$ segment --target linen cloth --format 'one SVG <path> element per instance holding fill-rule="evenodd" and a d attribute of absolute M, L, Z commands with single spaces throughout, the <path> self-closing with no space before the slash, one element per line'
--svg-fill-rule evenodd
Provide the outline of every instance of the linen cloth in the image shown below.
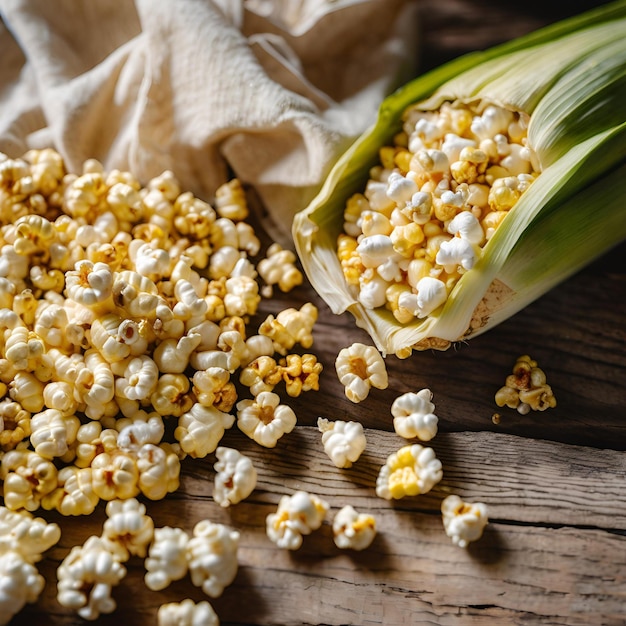
<path fill-rule="evenodd" d="M 31 148 L 53 147 L 61 153 L 69 171 L 79 173 L 85 160 L 96 157 L 108 172 L 114 168 L 131 171 L 142 184 L 165 170 L 172 170 L 183 187 L 210 202 L 217 187 L 233 176 L 256 189 L 266 212 L 265 228 L 277 241 L 290 242 L 291 217 L 306 205 L 341 152 L 374 121 L 380 100 L 396 86 L 412 77 L 417 61 L 417 4 L 408 0 L 59 0 L 0 0 L 0 151 L 15 159 Z"/>

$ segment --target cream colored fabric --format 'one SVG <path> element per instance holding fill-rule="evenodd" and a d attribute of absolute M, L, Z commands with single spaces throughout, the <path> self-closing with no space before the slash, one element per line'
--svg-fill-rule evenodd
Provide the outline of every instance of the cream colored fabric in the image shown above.
<path fill-rule="evenodd" d="M 86 158 L 98 158 L 107 169 L 129 169 L 143 182 L 169 168 L 185 188 L 210 201 L 215 188 L 233 174 L 257 189 L 273 223 L 267 226 L 276 238 L 288 234 L 292 215 L 307 202 L 342 149 L 373 122 L 379 102 L 400 81 L 408 78 L 416 63 L 416 3 L 405 0 L 88 0 L 0 0 L 0 151 L 15 158 L 31 148 L 54 147 L 62 153 L 69 171 L 79 171 Z"/>

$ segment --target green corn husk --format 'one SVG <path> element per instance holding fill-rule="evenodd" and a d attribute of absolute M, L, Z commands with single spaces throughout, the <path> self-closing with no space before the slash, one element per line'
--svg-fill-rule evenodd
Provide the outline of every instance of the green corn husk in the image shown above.
<path fill-rule="evenodd" d="M 310 282 L 334 313 L 352 312 L 357 325 L 368 332 L 381 352 L 406 356 L 412 349 L 447 348 L 452 342 L 470 339 L 503 321 L 626 238 L 626 6 L 622 0 L 556 24 L 487 51 L 466 55 L 413 81 L 389 96 L 381 105 L 377 122 L 338 160 L 315 199 L 294 218 L 293 235 L 298 254 Z M 403 111 L 418 101 L 422 110 L 436 110 L 444 101 L 489 102 L 530 115 L 528 142 L 538 156 L 542 172 L 504 219 L 473 268 L 462 276 L 443 305 L 425 318 L 401 325 L 386 308 L 366 309 L 356 299 L 344 279 L 336 250 L 337 236 L 342 232 L 344 203 L 353 194 L 363 190 L 371 167 L 378 163 L 378 152 L 401 128 Z"/>

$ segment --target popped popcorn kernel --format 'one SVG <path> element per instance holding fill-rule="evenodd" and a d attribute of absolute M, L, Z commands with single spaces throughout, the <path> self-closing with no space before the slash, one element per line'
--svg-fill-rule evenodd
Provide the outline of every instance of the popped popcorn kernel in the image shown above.
<path fill-rule="evenodd" d="M 219 619 L 210 603 L 206 601 L 195 603 L 190 599 L 185 599 L 179 603 L 173 602 L 164 604 L 159 607 L 157 615 L 157 626 L 219 626 Z"/>
<path fill-rule="evenodd" d="M 187 555 L 190 575 L 192 583 L 197 587 L 201 587 L 204 593 L 213 598 L 221 596 L 225 588 L 233 582 L 238 570 L 237 554 L 240 536 L 239 532 L 222 524 L 214 523 L 208 520 L 202 520 L 194 526 L 193 533 L 187 544 Z"/>
<path fill-rule="evenodd" d="M 353 421 L 347 422 L 341 420 L 331 421 L 320 416 L 317 421 L 318 430 L 322 433 L 322 442 L 324 450 L 336 467 L 341 468 L 346 468 L 351 467 L 353 463 L 357 461 L 366 447 L 366 440 L 363 427 L 361 423 Z"/>
<path fill-rule="evenodd" d="M 289 407 L 280 403 L 280 397 L 275 393 L 268 391 L 258 393 L 254 400 L 244 399 L 237 403 L 237 425 L 242 432 L 261 445 L 268 448 L 273 448 L 284 434 L 290 433 L 296 425 L 297 419 L 293 410 Z"/>
<path fill-rule="evenodd" d="M 481 503 L 472 503 L 464 502 L 458 495 L 449 495 L 442 501 L 441 508 L 445 532 L 452 540 L 454 544 L 462 548 L 466 548 L 470 543 L 479 539 L 482 535 L 484 529 L 488 522 L 487 507 Z"/>
<path fill-rule="evenodd" d="M 557 402 L 552 389 L 547 383 L 545 372 L 538 367 L 537 363 L 527 355 L 521 355 L 514 365 L 512 374 L 506 377 L 505 385 L 496 392 L 495 399 L 497 406 L 502 407 L 506 406 L 515 409 L 523 415 L 533 411 L 542 411 L 555 407 Z"/>
<path fill-rule="evenodd" d="M 428 389 L 423 389 L 416 393 L 408 392 L 396 398 L 391 407 L 391 413 L 393 417 L 393 424 L 395 432 L 402 437 L 408 439 L 417 438 L 423 441 L 429 441 L 437 434 L 438 426 L 438 417 L 434 414 L 435 406 L 432 402 L 433 393 Z"/>
<path fill-rule="evenodd" d="M 434 449 L 418 444 L 413 444 L 401 448 L 389 456 L 384 464 L 380 469 L 376 482 L 376 494 L 383 499 L 391 500 L 426 493 L 432 489 L 441 479 L 443 475 L 441 461 L 436 458 Z"/>
<path fill-rule="evenodd" d="M 232 448 L 221 446 L 216 449 L 217 462 L 213 465 L 216 472 L 213 493 L 213 499 L 221 506 L 225 508 L 242 501 L 250 495 L 256 486 L 257 478 L 257 473 L 250 458 Z"/>
<path fill-rule="evenodd" d="M 350 505 L 346 505 L 337 512 L 333 520 L 332 526 L 333 530 L 333 538 L 336 546 L 341 549 L 349 549 L 359 551 L 363 550 L 369 547 L 373 541 L 376 535 L 376 523 L 375 519 L 372 515 L 364 513 L 359 513 Z"/>
<path fill-rule="evenodd" d="M 102 537 L 108 540 L 113 545 L 113 549 L 120 561 L 127 561 L 133 554 L 144 558 L 149 545 L 153 538 L 154 528 L 153 520 L 146 513 L 146 507 L 134 498 L 130 498 L 126 500 L 116 500 L 108 502 L 106 506 L 106 513 L 108 518 L 104 523 Z"/>
<path fill-rule="evenodd" d="M 84 619 L 95 620 L 102 614 L 111 614 L 116 608 L 117 604 L 112 595 L 112 588 L 120 583 L 126 574 L 126 569 L 114 553 L 109 542 L 97 536 L 90 536 L 83 545 L 74 546 L 60 564 L 57 570 L 57 600 L 62 606 L 75 610 L 78 615 Z"/>
<path fill-rule="evenodd" d="M 296 355 L 298 354 L 289 354 L 279 361 L 287 394 L 292 397 L 297 397 L 303 392 L 314 390 L 319 390 L 319 377 L 323 368 L 322 364 L 317 361 L 317 357 L 312 354 Z"/>
<path fill-rule="evenodd" d="M 349 400 L 355 403 L 365 400 L 369 394 L 371 387 L 386 389 L 388 385 L 388 377 L 384 360 L 382 356 L 375 347 L 357 342 L 339 351 L 335 364 L 337 374 L 340 381 L 345 386 L 345 393 Z"/>
<path fill-rule="evenodd" d="M 163 590 L 173 581 L 182 579 L 188 573 L 187 547 L 189 540 L 189 536 L 183 529 L 174 527 L 154 528 L 153 540 L 148 549 L 148 555 L 144 561 L 146 572 L 144 577 L 146 585 L 150 590 L 157 591 Z"/>
<path fill-rule="evenodd" d="M 303 491 L 296 491 L 292 496 L 285 495 L 281 497 L 276 512 L 268 515 L 266 519 L 266 532 L 269 539 L 279 547 L 291 550 L 296 550 L 302 546 L 303 535 L 307 535 L 319 528 L 322 524 L 329 507 L 328 503 L 316 496 Z"/>

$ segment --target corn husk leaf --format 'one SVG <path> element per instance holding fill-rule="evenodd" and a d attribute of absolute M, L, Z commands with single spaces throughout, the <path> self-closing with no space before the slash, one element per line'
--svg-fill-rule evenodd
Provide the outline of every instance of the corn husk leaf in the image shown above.
<path fill-rule="evenodd" d="M 610 4 L 484 52 L 468 54 L 409 83 L 387 98 L 381 105 L 377 122 L 339 159 L 314 201 L 294 218 L 293 235 L 297 251 L 309 281 L 335 314 L 351 311 L 358 325 L 367 331 L 381 352 L 401 354 L 407 349 L 448 348 L 451 342 L 469 339 L 497 325 L 626 238 L 626 218 L 624 173 L 626 152 L 626 37 L 626 1 Z M 457 282 L 444 305 L 425 318 L 401 325 L 388 310 L 363 308 L 346 284 L 336 253 L 337 236 L 341 233 L 346 198 L 364 189 L 370 168 L 378 162 L 378 152 L 400 129 L 404 110 L 418 101 L 422 110 L 437 109 L 444 101 L 490 102 L 530 114 L 528 140 L 538 157 L 543 171 L 510 212 L 486 246 L 476 265 Z"/>

